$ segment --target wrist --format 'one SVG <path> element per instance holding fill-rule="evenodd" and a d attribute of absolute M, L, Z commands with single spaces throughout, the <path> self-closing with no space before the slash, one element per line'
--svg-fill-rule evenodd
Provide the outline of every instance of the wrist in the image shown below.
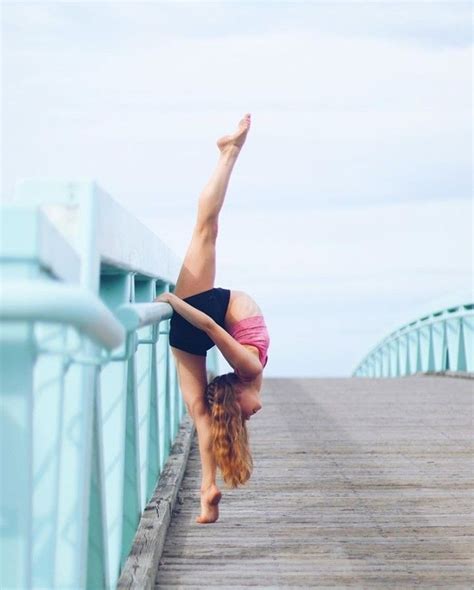
<path fill-rule="evenodd" d="M 170 305 L 172 305 L 172 298 L 173 294 L 171 293 L 165 292 L 156 297 L 154 301 L 157 302 L 166 303 Z"/>

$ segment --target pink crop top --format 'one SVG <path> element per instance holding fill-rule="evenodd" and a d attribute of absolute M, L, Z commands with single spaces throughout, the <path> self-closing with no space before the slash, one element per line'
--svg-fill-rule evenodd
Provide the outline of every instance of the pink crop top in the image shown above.
<path fill-rule="evenodd" d="M 261 362 L 263 367 L 267 364 L 268 358 L 267 352 L 270 344 L 270 340 L 267 328 L 264 319 L 265 318 L 261 315 L 245 318 L 236 323 L 229 331 L 232 337 L 240 343 L 254 346 L 258 349 L 260 362 Z"/>

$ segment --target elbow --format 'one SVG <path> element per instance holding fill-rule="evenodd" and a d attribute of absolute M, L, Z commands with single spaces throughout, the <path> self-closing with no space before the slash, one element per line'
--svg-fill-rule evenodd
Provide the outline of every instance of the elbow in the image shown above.
<path fill-rule="evenodd" d="M 262 373 L 263 369 L 261 363 L 256 358 L 254 363 L 248 364 L 247 362 L 244 367 L 236 369 L 236 372 L 245 380 L 251 381 L 255 379 Z"/>
<path fill-rule="evenodd" d="M 217 325 L 216 323 L 211 317 L 207 316 L 201 329 L 213 340 L 214 340 L 213 334 L 214 335 L 215 328 Z"/>

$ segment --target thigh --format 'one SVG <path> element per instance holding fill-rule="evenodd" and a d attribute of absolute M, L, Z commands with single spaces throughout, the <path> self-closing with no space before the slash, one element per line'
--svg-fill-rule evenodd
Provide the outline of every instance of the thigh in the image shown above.
<path fill-rule="evenodd" d="M 204 407 L 205 403 L 205 391 L 207 386 L 206 357 L 193 354 L 171 347 L 172 352 L 175 360 L 180 386 L 184 401 L 192 418 L 196 410 L 201 412 Z"/>
<path fill-rule="evenodd" d="M 190 296 L 214 288 L 216 269 L 216 236 L 212 230 L 206 231 L 197 231 L 195 230 L 186 254 L 179 274 L 174 292 L 179 298 L 185 298 Z"/>

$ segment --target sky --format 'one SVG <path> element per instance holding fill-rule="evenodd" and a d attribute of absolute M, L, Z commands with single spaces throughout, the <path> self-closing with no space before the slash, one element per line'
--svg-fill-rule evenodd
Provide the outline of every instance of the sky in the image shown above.
<path fill-rule="evenodd" d="M 468 2 L 367 1 L 332 2 L 2 2 L 2 199 L 10 199 L 20 178 L 93 179 L 163 239 L 182 258 L 193 228 L 197 196 L 217 162 L 216 138 L 232 130 L 245 112 L 252 112 L 252 128 L 233 175 L 221 217 L 216 285 L 246 291 L 255 298 L 264 312 L 271 338 L 266 376 L 349 376 L 370 349 L 398 326 L 444 306 L 472 301 L 472 4 Z"/>

